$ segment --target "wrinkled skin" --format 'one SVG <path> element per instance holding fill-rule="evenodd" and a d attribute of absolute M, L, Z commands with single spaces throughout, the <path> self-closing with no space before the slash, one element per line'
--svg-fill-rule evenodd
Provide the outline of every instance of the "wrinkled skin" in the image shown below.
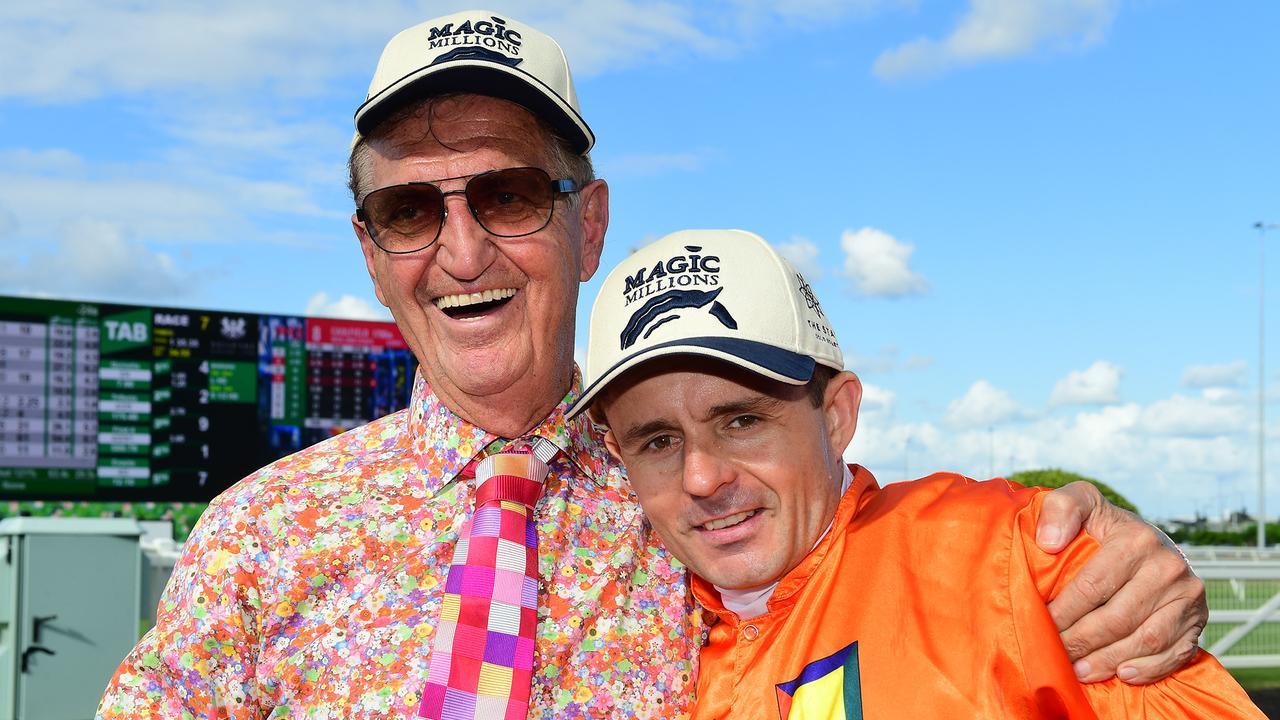
<path fill-rule="evenodd" d="M 437 242 L 418 252 L 393 256 L 376 247 L 363 224 L 351 217 L 378 299 L 390 310 L 434 392 L 461 417 L 501 437 L 516 437 L 545 418 L 569 389 L 572 377 L 574 324 L 579 285 L 597 270 L 608 220 L 608 187 L 599 179 L 583 189 L 575 200 L 559 195 L 550 224 L 536 234 L 515 238 L 493 237 L 470 215 L 463 195 L 447 196 L 448 215 Z M 544 138 L 530 112 L 512 102 L 481 96 L 448 97 L 430 106 L 431 112 L 403 121 L 388 137 L 372 143 L 371 189 L 408 182 L 460 178 L 503 167 L 538 166 L 552 172 Z M 513 297 L 488 311 L 454 318 L 435 305 L 440 298 L 489 290 L 515 291 Z M 439 183 L 444 192 L 463 188 L 465 178 Z"/>

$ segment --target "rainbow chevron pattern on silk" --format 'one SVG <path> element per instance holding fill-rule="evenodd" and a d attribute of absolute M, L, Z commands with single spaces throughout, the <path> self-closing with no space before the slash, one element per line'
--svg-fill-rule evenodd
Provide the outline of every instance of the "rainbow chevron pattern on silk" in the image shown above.
<path fill-rule="evenodd" d="M 836 718 L 847 720 L 862 720 L 858 649 L 856 641 L 831 655 L 807 664 L 794 680 L 776 685 L 780 719 L 785 720 L 830 720 Z"/>
<path fill-rule="evenodd" d="M 462 528 L 446 580 L 442 607 L 428 667 L 427 681 L 419 708 L 418 716 L 432 720 L 525 720 L 529 704 L 537 615 L 538 585 L 537 534 L 529 515 L 541 493 L 550 460 L 558 451 L 553 444 L 538 438 L 528 452 L 505 452 L 486 457 L 474 466 L 478 485 L 475 516 Z"/>

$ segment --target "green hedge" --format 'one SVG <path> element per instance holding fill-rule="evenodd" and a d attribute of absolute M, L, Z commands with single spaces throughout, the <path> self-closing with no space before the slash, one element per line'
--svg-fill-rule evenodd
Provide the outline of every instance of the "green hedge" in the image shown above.
<path fill-rule="evenodd" d="M 1257 523 L 1252 523 L 1237 531 L 1211 530 L 1205 529 L 1193 530 L 1179 529 L 1167 532 L 1176 543 L 1194 545 L 1243 546 L 1255 546 L 1257 541 Z M 1274 523 L 1267 523 L 1265 533 L 1266 545 L 1273 546 L 1280 543 L 1280 524 Z"/>
<path fill-rule="evenodd" d="M 180 542 L 185 541 L 207 504 L 199 503 L 113 502 L 36 501 L 0 502 L 0 518 L 25 516 L 36 517 L 84 517 L 103 518 L 122 517 L 143 520 L 169 520 L 173 522 L 175 539 Z"/>
<path fill-rule="evenodd" d="M 1047 469 L 1023 471 L 1013 474 L 1007 478 L 1025 486 L 1035 486 L 1055 488 L 1077 481 L 1086 481 L 1096 486 L 1104 497 L 1113 504 L 1135 513 L 1140 514 L 1135 506 L 1112 488 L 1104 483 L 1094 479 L 1059 469 L 1051 468 Z"/>

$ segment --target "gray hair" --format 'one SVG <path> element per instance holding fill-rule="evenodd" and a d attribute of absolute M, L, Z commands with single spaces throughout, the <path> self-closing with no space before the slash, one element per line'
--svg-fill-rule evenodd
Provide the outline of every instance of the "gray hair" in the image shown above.
<path fill-rule="evenodd" d="M 402 123 L 412 118 L 427 117 L 427 126 L 424 134 L 431 134 L 430 119 L 436 102 L 461 94 L 444 94 L 429 97 L 413 102 L 397 110 L 367 135 L 359 137 L 353 146 L 348 161 L 348 186 L 357 207 L 372 188 L 368 188 L 368 179 L 371 173 L 372 160 L 370 144 L 389 136 Z M 545 154 L 550 164 L 549 170 L 557 177 L 573 179 L 581 188 L 595 180 L 594 169 L 589 155 L 584 155 L 574 152 L 570 143 L 559 135 L 541 117 L 533 116 L 545 142 Z M 578 195 L 569 195 L 570 204 L 577 202 Z"/>

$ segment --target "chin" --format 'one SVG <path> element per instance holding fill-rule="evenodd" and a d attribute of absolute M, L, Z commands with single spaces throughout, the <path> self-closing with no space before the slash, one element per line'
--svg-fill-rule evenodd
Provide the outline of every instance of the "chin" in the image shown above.
<path fill-rule="evenodd" d="M 464 387 L 476 394 L 504 390 L 519 379 L 527 375 L 532 365 L 522 353 L 512 352 L 469 351 L 465 356 L 459 358 L 454 366 L 459 386 Z"/>
<path fill-rule="evenodd" d="M 705 574 L 697 573 L 704 579 L 721 588 L 739 590 L 754 589 L 771 583 L 775 580 L 772 574 L 761 572 L 758 568 L 744 569 L 736 572 L 731 570 L 727 571 L 721 566 L 712 566 L 711 572 Z"/>

